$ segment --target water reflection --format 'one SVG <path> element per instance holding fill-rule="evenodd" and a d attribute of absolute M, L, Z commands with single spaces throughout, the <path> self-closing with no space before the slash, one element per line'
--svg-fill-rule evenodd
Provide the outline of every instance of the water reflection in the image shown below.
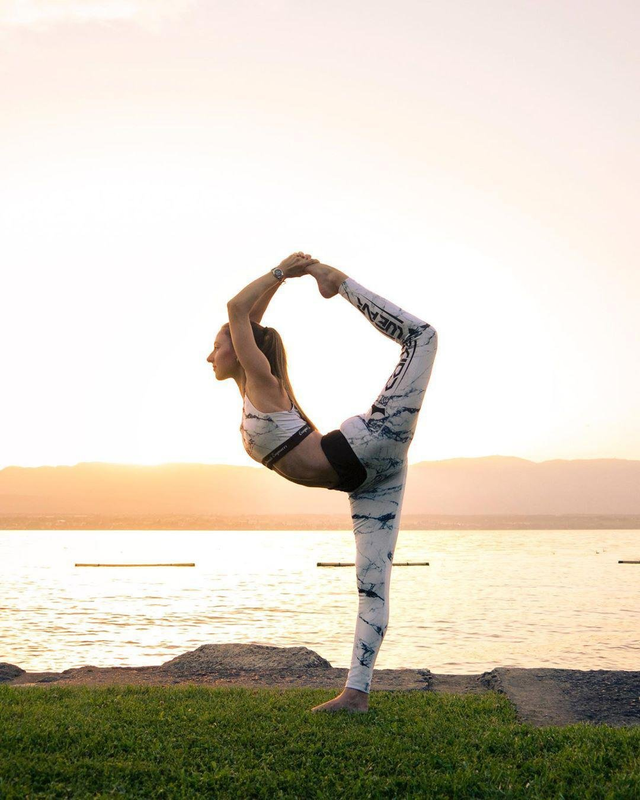
<path fill-rule="evenodd" d="M 357 599 L 354 567 L 317 568 L 317 561 L 354 561 L 354 540 L 351 531 L 222 531 L 218 532 L 106 531 L 4 531 L 0 533 L 0 578 L 4 592 L 0 614 L 0 659 L 30 670 L 58 670 L 90 664 L 97 666 L 137 666 L 157 664 L 206 643 L 245 642 L 283 646 L 303 645 L 318 652 L 334 666 L 348 668 L 356 619 Z M 430 567 L 396 567 L 392 574 L 390 621 L 376 668 L 427 667 L 434 672 L 476 673 L 498 666 L 545 666 L 586 669 L 638 669 L 640 646 L 640 565 L 617 564 L 618 560 L 640 557 L 636 531 L 400 531 L 395 561 L 430 561 Z M 75 568 L 74 563 L 186 562 L 196 562 L 196 567 Z"/>

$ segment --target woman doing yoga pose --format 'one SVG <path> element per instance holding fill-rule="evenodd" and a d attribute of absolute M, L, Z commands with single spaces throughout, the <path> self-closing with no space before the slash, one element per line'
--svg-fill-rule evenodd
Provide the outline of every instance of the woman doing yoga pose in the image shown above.
<path fill-rule="evenodd" d="M 388 626 L 390 578 L 408 469 L 408 453 L 437 352 L 437 333 L 431 325 L 361 285 L 348 275 L 300 252 L 292 255 L 271 271 L 251 283 L 227 304 L 230 321 L 221 327 L 207 361 L 212 364 L 218 380 L 235 379 L 244 402 L 240 430 L 247 455 L 295 483 L 348 493 L 356 548 L 355 565 L 359 604 L 351 663 L 343 693 L 332 700 L 311 710 L 315 711 L 366 711 L 375 661 Z M 277 287 L 288 277 L 299 277 L 306 274 L 314 275 L 322 296 L 328 299 L 339 293 L 378 330 L 401 346 L 400 358 L 375 401 L 366 412 L 347 418 L 335 431 L 322 435 L 298 405 L 288 377 L 285 349 L 276 330 L 258 324 Z"/>

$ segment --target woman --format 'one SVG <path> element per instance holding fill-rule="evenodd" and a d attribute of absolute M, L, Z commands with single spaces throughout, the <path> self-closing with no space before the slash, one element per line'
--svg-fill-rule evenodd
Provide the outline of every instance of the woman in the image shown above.
<path fill-rule="evenodd" d="M 246 453 L 294 483 L 348 492 L 356 547 L 355 561 L 359 606 L 352 657 L 345 688 L 338 697 L 311 710 L 346 710 L 366 712 L 374 665 L 388 624 L 390 577 L 408 469 L 407 455 L 429 380 L 437 348 L 437 333 L 431 325 L 369 290 L 345 274 L 299 251 L 245 288 L 228 303 L 229 322 L 221 327 L 207 361 L 212 363 L 218 380 L 235 379 L 244 402 L 241 431 Z M 354 306 L 378 330 L 401 346 L 400 358 L 378 397 L 367 412 L 347 418 L 337 429 L 323 436 L 298 405 L 288 377 L 285 351 L 277 331 L 258 324 L 271 298 L 284 279 L 313 274 L 322 296 L 329 299 L 338 293 Z"/>

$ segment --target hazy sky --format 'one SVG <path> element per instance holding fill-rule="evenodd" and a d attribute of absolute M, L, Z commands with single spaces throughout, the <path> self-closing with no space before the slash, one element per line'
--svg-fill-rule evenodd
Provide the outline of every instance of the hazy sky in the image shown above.
<path fill-rule="evenodd" d="M 408 461 L 509 454 L 534 460 L 603 457 L 640 458 L 639 225 L 640 11 L 636 2 L 525 2 L 518 0 L 408 2 L 267 0 L 0 2 L 0 221 L 2 377 L 0 408 L 0 465 L 74 464 L 80 461 L 225 463 L 260 468 L 243 450 L 240 434 L 241 398 L 234 380 L 218 382 L 206 361 L 231 296 L 296 250 L 308 252 L 437 327 L 440 346 Z M 341 296 L 323 300 L 311 276 L 281 286 L 262 322 L 278 328 L 287 347 L 290 375 L 300 404 L 324 434 L 371 405 L 400 356 L 400 348 L 380 334 Z"/>

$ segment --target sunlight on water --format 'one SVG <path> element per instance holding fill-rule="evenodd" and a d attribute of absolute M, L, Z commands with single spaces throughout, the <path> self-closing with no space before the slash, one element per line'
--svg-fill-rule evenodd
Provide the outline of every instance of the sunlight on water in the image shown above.
<path fill-rule="evenodd" d="M 32 672 L 84 666 L 141 666 L 161 663 L 203 644 L 233 642 L 309 647 L 337 667 L 349 667 L 357 610 L 355 567 L 316 567 L 318 561 L 354 561 L 354 540 L 351 531 L 179 531 L 0 531 L 0 577 L 4 594 L 0 608 L 0 659 Z M 390 623 L 375 668 L 429 668 L 435 673 L 478 673 L 500 666 L 638 670 L 640 666 L 640 564 L 617 564 L 619 559 L 640 559 L 640 538 L 637 531 L 400 531 L 391 580 Z M 196 567 L 74 567 L 84 563 L 195 562 Z M 398 567 L 400 561 L 429 561 L 428 567 Z"/>

